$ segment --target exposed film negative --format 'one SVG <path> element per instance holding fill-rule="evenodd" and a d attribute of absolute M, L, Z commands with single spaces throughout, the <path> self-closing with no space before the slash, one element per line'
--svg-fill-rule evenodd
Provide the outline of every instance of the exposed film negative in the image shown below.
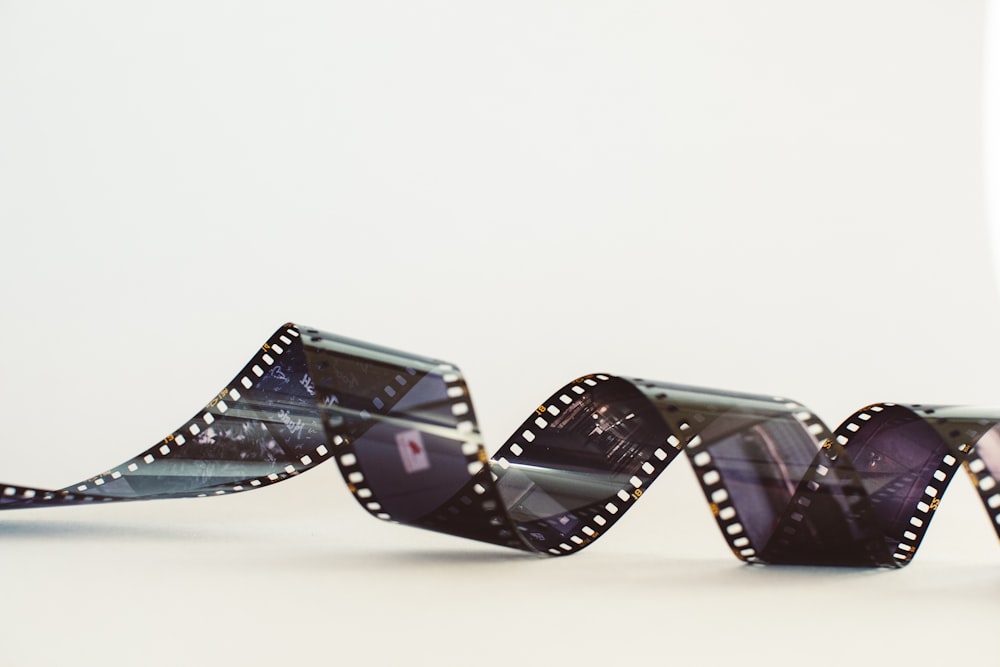
<path fill-rule="evenodd" d="M 492 458 L 485 451 L 464 377 L 455 365 L 287 323 L 273 334 L 241 372 L 192 419 L 139 455 L 88 479 L 54 490 L 0 484 L 0 509 L 227 495 L 279 483 L 334 458 L 354 498 L 374 517 L 545 555 L 562 556 L 584 549 L 608 531 L 682 451 L 687 454 L 724 538 L 739 559 L 752 563 L 900 567 L 912 560 L 954 474 L 963 466 L 975 485 L 995 529 L 1000 536 L 1000 412 L 937 406 L 875 404 L 858 411 L 832 433 L 810 410 L 789 399 L 719 391 L 602 374 L 580 376 L 541 403 Z"/>

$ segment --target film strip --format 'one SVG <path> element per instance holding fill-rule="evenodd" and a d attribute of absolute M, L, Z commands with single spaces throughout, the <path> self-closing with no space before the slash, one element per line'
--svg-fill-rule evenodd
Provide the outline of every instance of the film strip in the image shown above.
<path fill-rule="evenodd" d="M 565 556 L 589 546 L 623 516 L 682 451 L 687 454 L 720 530 L 736 557 L 750 563 L 899 567 L 911 562 L 954 474 L 964 466 L 1000 537 L 1000 412 L 957 407 L 878 404 L 860 410 L 832 432 L 804 406 L 788 399 L 703 389 L 601 374 L 578 377 L 542 403 L 491 458 L 485 451 L 466 383 L 455 365 L 287 323 L 272 335 L 237 376 L 196 415 L 146 451 L 89 479 L 55 490 L 0 484 L 0 509 L 226 495 L 280 483 L 334 458 L 352 495 L 373 517 L 544 555 Z"/>

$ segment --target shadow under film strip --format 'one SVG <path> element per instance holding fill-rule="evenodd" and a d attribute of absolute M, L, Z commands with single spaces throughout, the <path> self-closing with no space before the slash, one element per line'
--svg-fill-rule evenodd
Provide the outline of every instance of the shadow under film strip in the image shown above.
<path fill-rule="evenodd" d="M 0 509 L 218 495 L 242 492 L 286 480 L 334 458 L 353 496 L 374 517 L 541 554 L 559 556 L 574 553 L 602 536 L 632 505 L 681 451 L 686 451 L 724 537 L 740 560 L 757 563 L 900 567 L 912 560 L 947 486 L 961 464 L 968 471 L 1000 536 L 1000 411 L 879 403 L 856 412 L 833 433 L 805 407 L 789 399 L 716 391 L 600 374 L 579 377 L 543 402 L 491 459 L 485 452 L 462 373 L 452 365 L 287 323 L 267 341 L 240 374 L 193 418 L 145 452 L 97 476 L 55 491 L 0 483 Z"/>

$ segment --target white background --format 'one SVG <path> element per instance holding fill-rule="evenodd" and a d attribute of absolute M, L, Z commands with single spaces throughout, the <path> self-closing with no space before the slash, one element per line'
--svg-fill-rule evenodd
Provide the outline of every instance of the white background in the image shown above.
<path fill-rule="evenodd" d="M 288 320 L 456 362 L 466 372 L 487 441 L 497 445 L 547 395 L 575 375 L 596 371 L 788 396 L 804 401 L 833 425 L 869 401 L 999 403 L 1000 308 L 990 255 L 982 164 L 985 7 L 982 2 L 675 2 L 37 3 L 0 1 L 0 310 L 2 318 L 3 481 L 60 487 L 126 459 L 168 433 L 221 388 L 275 327 Z M 641 660 L 754 664 L 862 664 L 912 659 L 981 662 L 1000 619 L 996 537 L 964 478 L 955 483 L 914 565 L 900 572 L 744 567 L 728 555 L 685 462 L 675 464 L 612 535 L 577 557 L 545 561 L 373 521 L 355 506 L 332 467 L 254 494 L 219 499 L 10 513 L 0 520 L 0 654 L 6 664 L 241 662 L 408 664 L 592 664 Z"/>

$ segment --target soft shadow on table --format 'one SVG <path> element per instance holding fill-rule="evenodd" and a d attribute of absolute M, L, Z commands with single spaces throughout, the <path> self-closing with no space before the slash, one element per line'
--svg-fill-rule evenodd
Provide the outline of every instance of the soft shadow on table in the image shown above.
<path fill-rule="evenodd" d="M 414 548 L 408 544 L 404 533 L 397 542 L 374 546 L 361 535 L 357 540 L 345 540 L 342 545 L 331 547 L 330 538 L 319 528 L 320 537 L 301 534 L 294 530 L 275 534 L 275 523 L 263 522 L 255 526 L 252 522 L 234 526 L 221 523 L 138 522 L 114 520 L 0 520 L 0 543 L 27 545 L 36 542 L 84 545 L 95 542 L 119 542 L 137 545 L 145 541 L 168 545 L 210 548 L 215 544 L 220 548 L 245 552 L 244 563 L 256 563 L 265 567 L 294 563 L 299 567 L 311 567 L 317 570 L 328 570 L 356 565 L 370 567 L 374 562 L 388 566 L 399 566 L 403 564 L 436 566 L 518 561 L 530 563 L 541 559 L 526 552 L 457 541 L 452 548 Z"/>
<path fill-rule="evenodd" d="M 217 566 L 249 573 L 291 570 L 325 576 L 364 571 L 472 574 L 487 570 L 492 574 L 523 575 L 559 584 L 586 580 L 589 585 L 631 585 L 644 588 L 669 588 L 679 586 L 736 586 L 767 589 L 771 585 L 817 584 L 835 586 L 863 579 L 885 580 L 906 572 L 919 570 L 927 572 L 922 589 L 939 584 L 943 594 L 975 584 L 983 592 L 1000 588 L 1000 569 L 987 563 L 953 564 L 916 562 L 904 570 L 802 566 L 746 565 L 723 554 L 707 554 L 704 558 L 665 553 L 595 548 L 570 557 L 547 558 L 524 552 L 438 536 L 400 533 L 398 538 L 365 531 L 344 540 L 320 527 L 312 532 L 294 528 L 275 533 L 275 522 L 232 524 L 217 522 L 144 522 L 113 520 L 0 520 L 0 549 L 5 544 L 30 548 L 32 542 L 49 548 L 54 543 L 69 547 L 114 542 L 141 549 L 143 541 L 171 553 L 175 563 L 191 561 L 208 572 Z M 205 555 L 218 555 L 222 558 L 206 560 Z"/>
<path fill-rule="evenodd" d="M 776 566 L 750 566 L 726 557 L 690 558 L 669 554 L 590 551 L 568 557 L 550 558 L 519 551 L 476 545 L 434 549 L 409 547 L 401 541 L 398 545 L 381 547 L 352 546 L 342 550 L 322 549 L 308 553 L 301 551 L 257 553 L 257 566 L 267 566 L 271 562 L 294 567 L 297 571 L 334 572 L 340 568 L 429 571 L 447 568 L 456 573 L 488 568 L 495 572 L 512 571 L 553 581 L 586 578 L 589 584 L 632 582 L 641 586 L 653 586 L 683 579 L 687 582 L 721 583 L 725 581 L 741 581 L 765 586 L 775 578 L 811 580 L 820 578 L 832 581 L 891 573 L 888 569 Z"/>
<path fill-rule="evenodd" d="M 141 524 L 130 522 L 106 522 L 82 521 L 78 522 L 62 521 L 0 521 L 0 543 L 14 541 L 37 540 L 99 540 L 117 539 L 133 541 L 138 539 L 155 540 L 182 540 L 200 537 L 201 530 L 194 527 L 186 527 L 173 524 Z"/>

